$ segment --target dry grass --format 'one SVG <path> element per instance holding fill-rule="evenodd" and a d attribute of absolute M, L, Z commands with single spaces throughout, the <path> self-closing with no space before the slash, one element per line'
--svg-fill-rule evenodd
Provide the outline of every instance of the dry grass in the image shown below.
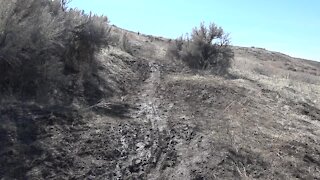
<path fill-rule="evenodd" d="M 238 76 L 255 81 L 259 84 L 264 88 L 274 91 L 279 92 L 283 96 L 289 99 L 306 102 L 310 101 L 317 105 L 320 100 L 320 76 L 315 74 L 313 71 L 292 71 L 290 68 L 288 69 L 285 64 L 295 64 L 296 69 L 316 69 L 319 67 L 311 67 L 311 65 L 307 68 L 301 66 L 307 66 L 307 63 L 304 64 L 293 58 L 290 58 L 291 62 L 287 62 L 287 59 L 283 60 L 284 59 L 274 59 L 271 61 L 263 61 L 257 57 L 241 55 L 241 49 L 233 65 L 232 72 Z"/>

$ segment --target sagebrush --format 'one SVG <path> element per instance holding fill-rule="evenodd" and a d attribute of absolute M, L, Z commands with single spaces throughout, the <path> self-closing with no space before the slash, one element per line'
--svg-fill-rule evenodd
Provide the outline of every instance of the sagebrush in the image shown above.
<path fill-rule="evenodd" d="M 194 28 L 190 36 L 188 35 L 177 38 L 169 47 L 168 51 L 170 56 L 182 60 L 189 65 L 189 67 L 196 69 L 209 69 L 213 70 L 216 74 L 223 74 L 227 73 L 227 69 L 230 67 L 232 58 L 233 58 L 233 53 L 230 47 L 230 42 L 228 34 L 225 33 L 222 28 L 217 26 L 212 22 L 207 28 L 202 22 L 199 27 Z"/>
<path fill-rule="evenodd" d="M 14 96 L 18 98 L 32 98 L 45 94 L 51 93 L 52 87 L 63 86 L 62 82 L 67 80 L 69 74 L 83 74 L 92 66 L 95 52 L 100 48 L 108 44 L 109 29 L 107 17 L 102 17 L 83 13 L 85 12 L 74 9 L 68 9 L 66 6 L 66 1 L 53 0 L 2 0 L 0 3 L 0 94 Z"/>

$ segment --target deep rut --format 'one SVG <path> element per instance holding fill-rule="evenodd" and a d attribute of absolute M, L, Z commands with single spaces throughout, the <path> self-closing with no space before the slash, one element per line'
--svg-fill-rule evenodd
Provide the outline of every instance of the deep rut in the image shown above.
<path fill-rule="evenodd" d="M 169 135 L 167 131 L 166 132 L 167 126 L 167 119 L 165 113 L 161 111 L 160 104 L 161 99 L 157 98 L 156 93 L 161 80 L 160 68 L 158 64 L 153 61 L 149 61 L 150 73 L 150 77 L 146 80 L 146 84 L 142 87 L 143 93 L 141 97 L 141 108 L 139 114 L 145 114 L 145 121 L 150 122 L 153 136 L 153 146 L 150 153 L 155 159 L 154 163 L 154 167 L 150 170 L 149 174 L 148 179 L 158 179 L 161 173 L 161 170 L 163 166 L 166 155 L 163 151 L 168 148 L 165 139 L 168 139 Z"/>
<path fill-rule="evenodd" d="M 140 109 L 138 113 L 138 119 L 143 114 L 147 115 L 144 119 L 148 122 L 150 122 L 152 126 L 152 129 L 161 132 L 166 128 L 166 118 L 165 118 L 163 113 L 161 114 L 159 106 L 160 102 L 159 103 L 160 99 L 156 97 L 156 94 L 157 88 L 160 84 L 160 79 L 161 73 L 160 75 L 159 65 L 157 64 L 153 61 L 151 61 L 150 63 L 149 61 L 150 72 L 150 76 L 146 81 L 145 85 L 142 88 L 142 94 L 140 97 Z"/>
<path fill-rule="evenodd" d="M 128 176 L 123 174 L 123 167 L 127 167 L 130 172 L 129 178 L 148 179 L 159 179 L 162 171 L 168 164 L 166 161 L 168 154 L 172 154 L 172 146 L 170 133 L 167 128 L 167 117 L 166 112 L 163 111 L 160 104 L 161 103 L 161 99 L 157 97 L 157 91 L 159 90 L 159 86 L 161 82 L 161 75 L 160 71 L 161 65 L 154 61 L 150 61 L 148 64 L 149 78 L 145 80 L 144 84 L 140 87 L 136 96 L 136 106 L 139 107 L 137 111 L 132 112 L 131 116 L 134 121 L 142 125 L 143 129 L 138 130 L 143 134 L 139 140 L 135 141 L 135 148 L 126 159 L 125 162 L 119 163 L 116 170 L 118 179 L 122 179 L 123 175 Z M 126 149 L 132 142 L 124 135 L 120 140 L 123 148 Z"/>

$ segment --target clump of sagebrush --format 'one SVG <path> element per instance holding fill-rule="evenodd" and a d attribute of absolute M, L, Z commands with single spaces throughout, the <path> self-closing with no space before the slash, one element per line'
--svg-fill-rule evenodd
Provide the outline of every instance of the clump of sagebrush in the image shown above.
<path fill-rule="evenodd" d="M 68 9 L 65 5 L 65 1 L 55 0 L 0 0 L 0 93 L 12 96 L 21 97 L 35 97 L 45 93 L 49 93 L 55 87 L 63 84 L 61 83 L 70 84 L 69 82 L 65 82 L 67 74 L 86 74 L 92 65 L 94 60 L 94 53 L 102 47 L 108 44 L 109 29 L 107 17 L 102 17 L 83 13 L 85 12 L 74 9 Z"/>
<path fill-rule="evenodd" d="M 124 33 L 119 40 L 118 45 L 119 48 L 120 46 L 120 49 L 132 55 L 133 53 L 132 45 L 131 44 L 129 40 L 128 35 L 127 33 Z"/>
<path fill-rule="evenodd" d="M 122 51 L 127 52 L 127 53 L 132 55 L 133 53 L 133 49 L 132 44 L 129 39 L 129 34 L 126 32 L 120 30 L 120 32 L 118 31 L 117 33 L 116 27 L 112 34 L 111 34 L 109 38 L 109 43 L 111 46 L 120 48 Z"/>
<path fill-rule="evenodd" d="M 233 53 L 229 45 L 230 43 L 229 39 L 228 34 L 224 33 L 223 28 L 219 27 L 212 23 L 207 28 L 202 22 L 199 28 L 194 28 L 190 36 L 188 35 L 179 37 L 175 41 L 170 44 L 168 51 L 169 55 L 174 58 L 180 59 L 190 66 L 190 68 L 197 69 L 209 69 L 213 70 L 217 74 L 225 74 L 230 66 L 233 57 Z"/>

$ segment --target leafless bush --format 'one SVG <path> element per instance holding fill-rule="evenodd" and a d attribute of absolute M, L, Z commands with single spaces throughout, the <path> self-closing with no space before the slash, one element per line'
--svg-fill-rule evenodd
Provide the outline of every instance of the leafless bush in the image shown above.
<path fill-rule="evenodd" d="M 219 27 L 212 23 L 207 28 L 202 22 L 199 28 L 194 28 L 190 36 L 186 35 L 184 38 L 183 36 L 179 38 L 169 47 L 168 51 L 172 56 L 176 58 L 181 59 L 186 63 L 192 68 L 197 69 L 212 69 L 215 73 L 220 74 L 225 74 L 230 66 L 231 61 L 233 57 L 233 53 L 229 45 L 230 43 L 228 35 L 224 33 L 223 28 Z"/>

